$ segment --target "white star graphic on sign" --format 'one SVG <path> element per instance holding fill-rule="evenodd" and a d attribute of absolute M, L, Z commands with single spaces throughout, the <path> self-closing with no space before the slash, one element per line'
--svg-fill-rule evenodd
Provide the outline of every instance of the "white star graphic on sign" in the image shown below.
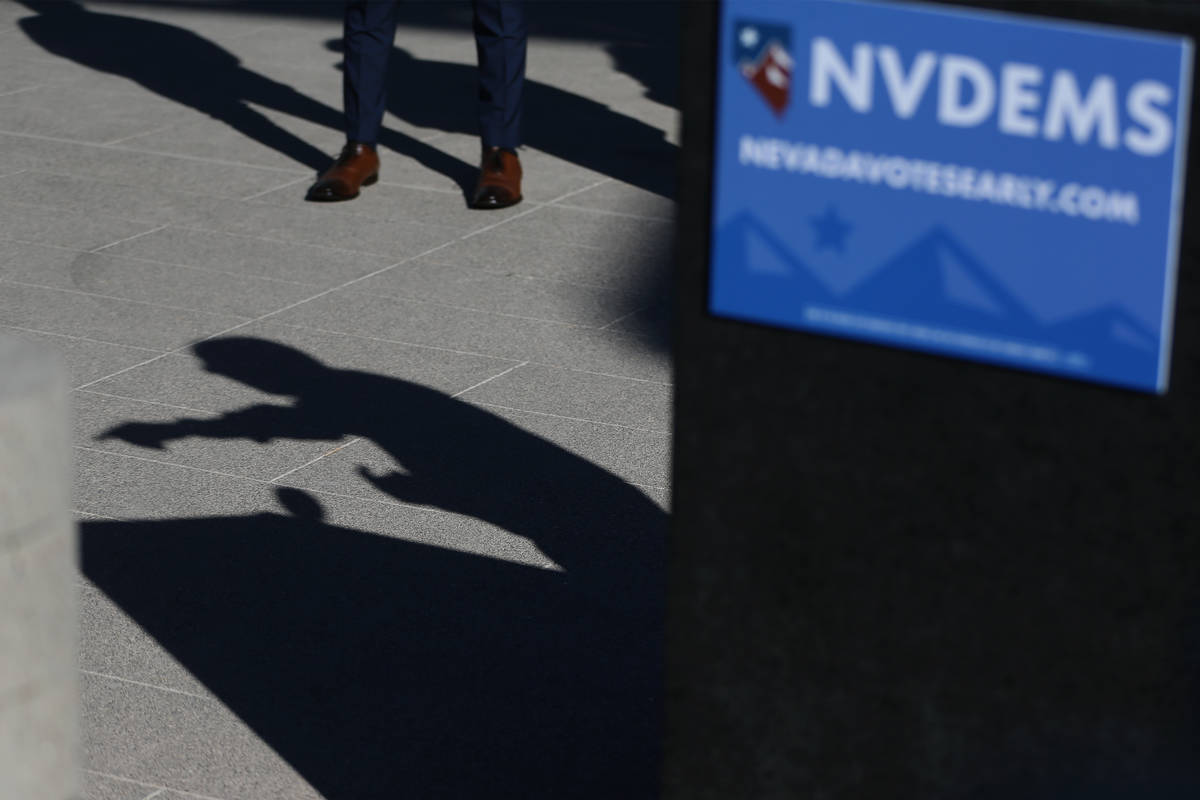
<path fill-rule="evenodd" d="M 748 26 L 742 29 L 740 36 L 740 41 L 743 46 L 747 48 L 752 48 L 758 43 L 759 37 L 758 31 L 754 27 Z"/>

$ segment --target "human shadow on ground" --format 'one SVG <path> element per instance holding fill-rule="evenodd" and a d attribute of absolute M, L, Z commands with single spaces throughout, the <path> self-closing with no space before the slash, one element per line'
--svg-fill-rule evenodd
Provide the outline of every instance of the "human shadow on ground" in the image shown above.
<path fill-rule="evenodd" d="M 28 36 L 47 51 L 94 70 L 124 77 L 160 96 L 196 110 L 316 171 L 329 165 L 330 156 L 272 121 L 251 106 L 270 108 L 335 130 L 344 131 L 342 112 L 242 65 L 234 54 L 189 30 L 162 22 L 88 10 L 72 0 L 18 0 L 37 14 L 17 22 Z M 576 164 L 666 196 L 672 192 L 676 149 L 658 129 L 613 110 L 599 102 L 534 81 L 526 81 L 526 143 Z M 389 110 L 417 126 L 478 135 L 474 96 L 478 73 L 473 65 L 418 60 L 401 50 L 395 50 L 389 70 Z M 477 168 L 474 157 L 464 161 L 401 132 L 384 127 L 379 145 L 410 157 L 455 181 L 466 194 L 472 188 Z"/>
<path fill-rule="evenodd" d="M 678 46 L 680 18 L 686 7 L 680 0 L 528 0 L 528 31 L 531 37 L 564 41 L 601 42 L 617 70 L 639 82 L 644 88 L 644 96 L 658 103 L 678 108 Z M 122 6 L 180 7 L 192 11 L 203 9 L 223 14 L 247 13 L 259 18 L 270 15 L 294 18 L 322 18 L 334 22 L 341 19 L 344 6 L 340 0 L 115 0 Z M 403 5 L 401 25 L 433 30 L 442 29 L 469 30 L 472 18 L 469 0 L 439 0 L 435 2 L 410 2 Z M 93 0 L 96 5 L 114 0 Z"/>
<path fill-rule="evenodd" d="M 641 492 L 607 471 L 482 409 L 404 380 L 326 366 L 296 350 L 259 339 L 231 338 L 200 343 L 194 349 L 207 370 L 292 399 L 290 405 L 259 404 L 215 418 L 123 424 L 104 434 L 150 448 L 181 437 L 339 440 L 350 434 L 368 438 L 397 460 L 397 471 L 381 475 L 361 467 L 359 475 L 398 500 L 467 515 L 529 540 L 561 568 L 519 564 L 417 541 L 477 525 L 422 509 L 394 506 L 394 538 L 325 522 L 319 501 L 297 489 L 279 489 L 279 499 L 291 513 L 188 519 L 83 523 L 82 571 L 328 799 L 341 800 L 403 797 L 646 798 L 657 796 L 665 513 Z"/>
<path fill-rule="evenodd" d="M 270 108 L 340 132 L 344 129 L 342 112 L 242 65 L 234 54 L 185 28 L 141 18 L 90 11 L 72 0 L 17 0 L 38 14 L 20 19 L 17 25 L 44 50 L 96 71 L 121 76 L 162 97 L 195 110 L 232 127 L 241 134 L 318 172 L 330 165 L 332 157 L 274 122 L 251 106 Z M 466 191 L 474 178 L 475 167 L 397 130 L 386 130 L 379 144 L 412 158 L 428 168 L 452 178 Z"/>

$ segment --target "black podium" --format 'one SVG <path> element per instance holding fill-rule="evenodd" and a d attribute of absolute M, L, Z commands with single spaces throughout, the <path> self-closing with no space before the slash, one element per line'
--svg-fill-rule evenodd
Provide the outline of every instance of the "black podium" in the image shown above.
<path fill-rule="evenodd" d="M 684 120 L 676 297 L 676 431 L 669 595 L 665 790 L 667 800 L 993 798 L 1007 800 L 1200 797 L 1200 268 L 1197 262 L 1197 150 L 1192 147 L 1184 220 L 1170 391 L 1156 396 L 714 317 L 707 311 L 716 5 L 696 3 L 683 9 L 681 82 Z M 1200 41 L 1200 3 L 1097 2 L 986 4 L 992 8 L 1182 33 Z"/>

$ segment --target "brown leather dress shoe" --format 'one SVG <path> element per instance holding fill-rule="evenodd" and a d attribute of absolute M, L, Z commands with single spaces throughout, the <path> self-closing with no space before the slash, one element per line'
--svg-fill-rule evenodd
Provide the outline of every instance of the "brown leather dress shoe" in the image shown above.
<path fill-rule="evenodd" d="M 513 152 L 496 147 L 484 148 L 478 182 L 470 206 L 476 209 L 496 209 L 509 207 L 522 201 L 521 186 L 522 171 L 518 156 Z"/>
<path fill-rule="evenodd" d="M 309 190 L 307 199 L 313 201 L 339 201 L 352 199 L 358 196 L 360 187 L 370 185 L 378 181 L 379 159 L 373 146 L 351 141 L 345 146 L 333 165 L 320 175 L 317 181 Z"/>

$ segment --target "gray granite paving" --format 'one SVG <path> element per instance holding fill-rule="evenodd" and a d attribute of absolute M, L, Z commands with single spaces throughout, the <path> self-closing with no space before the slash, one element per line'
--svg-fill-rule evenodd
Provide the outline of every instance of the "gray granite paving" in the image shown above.
<path fill-rule="evenodd" d="M 84 796 L 89 800 L 145 800 L 152 797 L 163 798 L 163 793 L 156 787 L 131 781 L 126 779 L 118 779 L 106 776 L 93 772 L 85 772 L 84 777 Z"/>
<path fill-rule="evenodd" d="M 647 2 L 633 15 L 581 4 L 534 3 L 524 204 L 494 214 L 465 208 L 479 147 L 472 130 L 474 57 L 466 4 L 415 4 L 397 36 L 392 68 L 414 80 L 393 88 L 381 147 L 382 181 L 350 204 L 312 205 L 303 196 L 316 168 L 341 147 L 340 22 L 327 3 L 85 3 L 75 22 L 41 19 L 35 3 L 0 3 L 0 334 L 47 342 L 65 355 L 72 377 L 82 563 L 79 578 L 86 800 L 273 800 L 470 797 L 652 798 L 657 749 L 661 555 L 669 498 L 671 368 L 666 334 L 677 114 L 672 105 L 674 8 Z M 153 55 L 153 63 L 104 59 L 90 39 Z M 202 75 L 217 85 L 202 92 L 184 88 Z"/>
<path fill-rule="evenodd" d="M 25 241 L 86 250 L 97 248 L 150 231 L 156 225 L 97 212 L 87 213 L 66 210 L 53 214 L 47 214 L 45 208 L 21 202 L 0 201 L 0 235 L 8 240 Z"/>
<path fill-rule="evenodd" d="M 175 307 L 205 309 L 243 316 L 256 317 L 286 305 L 306 299 L 313 294 L 315 284 L 239 273 L 240 265 L 209 258 L 193 259 L 199 265 L 166 263 L 138 257 L 130 258 L 119 257 L 122 245 L 96 252 L 12 242 L 0 242 L 0 273 L 6 280 L 27 285 L 73 290 L 98 295 Z M 169 257 L 187 258 L 185 253 L 177 256 L 160 247 L 157 253 Z"/>
<path fill-rule="evenodd" d="M 19 197 L 22 203 L 52 209 L 59 213 L 66 211 L 91 214 L 102 208 L 118 209 L 123 217 L 156 225 L 173 222 L 184 222 L 217 212 L 231 204 L 230 199 L 176 191 L 165 186 L 137 184 L 137 176 L 132 174 L 127 177 L 128 183 L 100 180 L 33 169 L 29 169 L 13 176 L 6 182 L 12 197 Z"/>

